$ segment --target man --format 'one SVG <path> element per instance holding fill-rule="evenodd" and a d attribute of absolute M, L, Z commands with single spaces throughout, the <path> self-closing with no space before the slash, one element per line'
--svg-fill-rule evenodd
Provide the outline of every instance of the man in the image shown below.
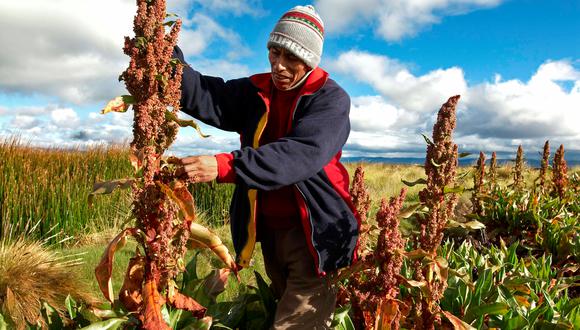
<path fill-rule="evenodd" d="M 267 44 L 272 72 L 225 82 L 221 79 L 202 75 L 189 67 L 184 68 L 181 105 L 183 111 L 212 126 L 240 134 L 241 148 L 232 152 L 210 156 L 193 156 L 182 159 L 182 172 L 197 182 L 207 182 L 216 179 L 221 183 L 230 182 L 236 185 L 230 210 L 231 228 L 237 263 L 243 268 L 249 265 L 256 241 L 261 241 L 266 270 L 279 301 L 273 329 L 325 329 L 329 327 L 336 300 L 336 293 L 329 284 L 328 274 L 351 264 L 355 256 L 359 225 L 348 191 L 349 175 L 339 160 L 350 130 L 349 116 L 350 100 L 346 92 L 318 66 L 323 46 L 323 22 L 312 6 L 298 6 L 286 12 L 276 24 Z M 176 56 L 183 61 L 183 54 L 176 48 Z"/>

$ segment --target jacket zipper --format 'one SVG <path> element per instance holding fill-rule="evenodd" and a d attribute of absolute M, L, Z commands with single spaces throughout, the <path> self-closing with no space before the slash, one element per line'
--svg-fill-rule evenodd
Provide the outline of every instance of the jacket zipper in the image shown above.
<path fill-rule="evenodd" d="M 313 239 L 314 231 L 314 225 L 312 219 L 310 210 L 306 201 L 306 197 L 300 189 L 296 183 L 294 185 L 302 197 L 305 206 L 310 227 L 310 236 L 307 240 L 310 250 L 315 252 L 317 255 L 313 255 L 315 263 L 316 271 L 319 276 L 324 276 L 325 272 L 321 269 L 320 262 L 320 255 L 314 246 L 314 237 Z"/>

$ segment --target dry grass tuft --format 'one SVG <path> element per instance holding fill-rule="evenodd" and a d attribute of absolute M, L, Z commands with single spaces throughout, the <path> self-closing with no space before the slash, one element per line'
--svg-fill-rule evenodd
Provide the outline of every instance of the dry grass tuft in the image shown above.
<path fill-rule="evenodd" d="M 77 301 L 94 302 L 94 300 L 87 292 L 86 285 L 77 277 L 78 271 L 79 259 L 74 256 L 64 256 L 52 250 L 43 241 L 28 241 L 22 237 L 16 239 L 0 238 L 0 311 L 8 321 L 20 329 L 24 328 L 27 322 L 35 324 L 39 319 L 42 301 L 48 303 L 60 312 L 65 310 L 64 301 L 69 294 Z"/>

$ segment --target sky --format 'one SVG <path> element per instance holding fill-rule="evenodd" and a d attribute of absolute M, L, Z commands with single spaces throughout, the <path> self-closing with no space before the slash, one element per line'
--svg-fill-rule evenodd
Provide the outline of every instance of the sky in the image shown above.
<path fill-rule="evenodd" d="M 518 145 L 522 145 L 530 158 L 536 157 L 547 139 L 554 148 L 564 143 L 568 157 L 580 157 L 580 0 L 311 0 L 325 22 L 325 41 L 321 65 L 351 96 L 351 133 L 343 152 L 343 157 L 424 157 L 425 142 L 420 134 L 430 135 L 438 108 L 451 96 L 461 94 L 454 138 L 461 152 L 497 152 L 504 158 L 513 157 Z M 21 142 L 44 147 L 80 147 L 131 142 L 132 113 L 100 115 L 100 111 L 109 100 L 126 92 L 118 77 L 130 60 L 122 51 L 124 35 L 132 36 L 132 22 L 136 7 L 135 0 L 0 0 L 0 139 L 19 135 Z M 178 42 L 191 66 L 204 74 L 231 79 L 268 71 L 266 42 L 273 26 L 284 12 L 294 6 L 310 3 L 295 1 L 225 0 L 168 0 L 168 11 L 179 15 L 184 24 Z M 238 136 L 203 125 L 203 132 L 212 136 L 203 140 L 193 129 L 182 129 L 169 153 L 182 156 L 228 152 L 240 147 Z"/>

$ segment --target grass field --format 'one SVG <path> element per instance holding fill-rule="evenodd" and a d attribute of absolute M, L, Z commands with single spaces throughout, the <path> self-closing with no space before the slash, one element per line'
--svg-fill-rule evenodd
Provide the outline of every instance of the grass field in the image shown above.
<path fill-rule="evenodd" d="M 88 207 L 87 198 L 95 181 L 130 177 L 131 169 L 126 148 L 101 146 L 86 150 L 42 149 L 20 144 L 17 138 L 0 142 L 0 157 L 2 161 L 0 171 L 0 215 L 2 219 L 1 235 L 7 235 L 10 227 L 15 235 L 28 222 L 40 222 L 38 229 L 27 238 L 45 237 L 51 233 L 61 233 L 59 237 L 74 236 L 68 243 L 56 246 L 65 254 L 80 254 L 85 262 L 78 271 L 96 297 L 100 297 L 93 271 L 108 241 L 118 233 L 130 215 L 130 195 L 128 191 L 118 191 L 108 196 L 97 197 L 92 208 Z M 369 218 L 371 222 L 382 198 L 388 198 L 397 195 L 403 186 L 402 179 L 411 182 L 424 176 L 423 167 L 415 165 L 364 164 L 366 182 L 372 199 L 371 214 Z M 227 213 L 232 187 L 228 185 L 203 185 L 196 187 L 195 195 L 200 216 L 200 221 L 212 227 L 232 250 L 228 225 L 223 225 L 227 220 Z M 116 255 L 113 280 L 115 291 L 120 287 L 127 263 L 135 248 L 135 243 L 130 243 Z M 202 252 L 199 265 L 201 275 L 219 266 L 219 261 L 208 252 Z M 498 178 L 503 185 L 511 183 L 511 167 L 499 168 Z M 422 185 L 409 188 L 406 204 L 417 202 L 417 194 Z M 264 274 L 260 251 L 257 250 L 255 263 L 252 268 Z M 526 181 L 531 182 L 537 175 L 537 170 L 526 168 Z M 470 192 L 465 192 L 458 207 L 468 208 Z M 253 283 L 252 271 L 243 271 L 242 278 L 245 283 Z M 468 173 L 460 183 L 468 188 L 472 186 L 472 176 Z M 351 177 L 358 164 L 351 163 L 346 165 Z M 460 173 L 472 171 L 470 167 L 460 168 Z M 232 293 L 226 293 L 223 297 L 228 298 Z M 580 170 L 576 167 L 571 172 Z"/>

